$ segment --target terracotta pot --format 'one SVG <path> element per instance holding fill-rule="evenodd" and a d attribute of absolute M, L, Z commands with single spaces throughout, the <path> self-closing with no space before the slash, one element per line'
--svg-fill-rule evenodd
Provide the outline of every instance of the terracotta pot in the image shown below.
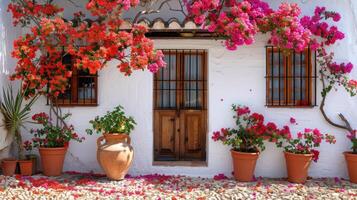
<path fill-rule="evenodd" d="M 357 183 L 357 154 L 353 154 L 352 152 L 344 152 L 345 158 L 347 164 L 348 172 L 351 184 L 352 183 Z"/>
<path fill-rule="evenodd" d="M 3 175 L 7 176 L 11 176 L 15 174 L 16 167 L 17 163 L 17 160 L 15 159 L 10 158 L 6 159 L 3 159 L 2 162 L 2 169 Z"/>
<path fill-rule="evenodd" d="M 234 176 L 237 181 L 245 182 L 249 182 L 253 180 L 254 171 L 255 171 L 256 162 L 259 156 L 259 152 L 255 153 L 247 153 L 239 152 L 232 150 L 231 149 L 231 153 L 233 162 Z"/>
<path fill-rule="evenodd" d="M 310 165 L 313 158 L 313 154 L 297 154 L 286 152 L 284 152 L 288 176 L 288 181 L 294 183 L 305 183 L 308 175 L 308 170 Z"/>
<path fill-rule="evenodd" d="M 32 162 L 32 174 L 36 174 L 37 172 L 37 159 L 38 159 L 37 155 L 33 154 L 29 154 L 31 155 L 26 155 L 26 159 L 31 160 Z"/>
<path fill-rule="evenodd" d="M 39 150 L 41 158 L 41 162 L 43 171 L 43 174 L 47 176 L 60 176 L 62 172 L 63 166 L 64 161 L 67 150 L 68 147 L 50 148 L 46 148 L 41 147 Z"/>
<path fill-rule="evenodd" d="M 133 154 L 134 154 L 132 146 L 130 144 L 131 140 L 129 136 L 125 134 L 105 134 L 97 139 L 97 158 L 98 162 L 107 176 L 111 179 L 116 180 L 123 180 L 128 171 L 133 159 Z M 102 144 L 102 142 L 104 139 L 106 143 Z"/>
<path fill-rule="evenodd" d="M 20 171 L 21 175 L 26 176 L 30 176 L 32 175 L 33 165 L 33 161 L 31 160 L 20 160 L 19 163 L 20 167 Z"/>

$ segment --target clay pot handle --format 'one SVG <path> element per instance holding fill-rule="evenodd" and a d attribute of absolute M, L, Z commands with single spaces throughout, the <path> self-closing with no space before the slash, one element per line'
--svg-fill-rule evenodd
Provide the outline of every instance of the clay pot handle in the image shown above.
<path fill-rule="evenodd" d="M 105 139 L 104 136 L 100 136 L 97 140 L 97 148 L 98 148 L 103 145 L 100 143 Z"/>
<path fill-rule="evenodd" d="M 131 144 L 131 139 L 129 135 L 125 135 L 126 142 L 129 144 Z"/>

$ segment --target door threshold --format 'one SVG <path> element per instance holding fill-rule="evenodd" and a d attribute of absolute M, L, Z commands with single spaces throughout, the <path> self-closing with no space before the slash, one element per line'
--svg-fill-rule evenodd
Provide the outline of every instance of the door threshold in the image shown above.
<path fill-rule="evenodd" d="M 153 166 L 162 166 L 175 167 L 179 166 L 188 167 L 206 167 L 208 166 L 207 161 L 153 161 Z"/>

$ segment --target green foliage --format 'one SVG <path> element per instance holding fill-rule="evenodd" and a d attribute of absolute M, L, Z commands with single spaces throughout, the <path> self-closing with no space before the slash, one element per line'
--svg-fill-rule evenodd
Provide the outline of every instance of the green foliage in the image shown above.
<path fill-rule="evenodd" d="M 42 113 L 35 114 L 32 118 L 36 123 L 42 125 L 42 128 L 34 129 L 29 132 L 35 136 L 32 139 L 34 147 L 44 147 L 49 148 L 64 147 L 68 146 L 69 142 L 72 140 L 79 142 L 81 142 L 86 138 L 82 137 L 80 139 L 78 135 L 79 134 L 75 133 L 73 125 L 61 125 L 52 123 L 50 117 L 46 113 L 42 112 Z M 68 113 L 63 116 L 64 117 L 60 116 L 62 123 L 71 115 Z M 29 148 L 29 144 L 27 148 Z"/>
<path fill-rule="evenodd" d="M 103 117 L 96 116 L 95 119 L 90 121 L 89 123 L 92 124 L 92 129 L 88 129 L 86 130 L 87 134 L 91 135 L 94 133 L 92 132 L 101 133 L 115 133 L 130 134 L 136 124 L 136 123 L 132 117 L 128 117 L 126 116 L 122 106 L 118 106 L 114 108 L 114 110 L 110 112 L 108 111 L 106 115 L 102 116 Z"/>

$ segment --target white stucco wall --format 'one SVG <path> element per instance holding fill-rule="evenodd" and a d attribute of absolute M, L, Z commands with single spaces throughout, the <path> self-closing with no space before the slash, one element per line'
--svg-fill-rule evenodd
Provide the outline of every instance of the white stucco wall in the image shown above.
<path fill-rule="evenodd" d="M 84 130 L 89 127 L 88 121 L 92 119 L 97 115 L 101 115 L 119 104 L 124 106 L 128 114 L 134 117 L 138 124 L 131 136 L 135 151 L 134 162 L 130 170 L 130 174 L 146 174 L 151 173 L 174 174 L 211 177 L 216 174 L 223 173 L 230 176 L 232 169 L 229 148 L 211 140 L 212 132 L 223 127 L 233 126 L 232 115 L 230 108 L 231 103 L 247 104 L 255 111 L 264 114 L 268 121 L 273 121 L 281 125 L 287 124 L 290 117 L 295 117 L 299 125 L 292 127 L 295 132 L 306 127 L 318 128 L 325 132 L 333 134 L 337 137 L 337 145 L 322 145 L 319 163 L 313 163 L 310 169 L 310 175 L 316 177 L 324 176 L 333 177 L 347 177 L 346 167 L 342 153 L 351 147 L 344 131 L 333 128 L 324 121 L 317 107 L 310 109 L 289 109 L 265 108 L 265 48 L 267 37 L 260 35 L 254 45 L 247 47 L 242 47 L 232 52 L 225 49 L 219 41 L 209 40 L 155 40 L 156 48 L 185 48 L 190 49 L 199 48 L 207 49 L 209 53 L 209 93 L 207 147 L 208 167 L 167 167 L 153 166 L 153 125 L 152 96 L 153 89 L 152 85 L 153 79 L 149 72 L 136 72 L 130 77 L 125 77 L 119 73 L 114 62 L 108 63 L 108 67 L 99 73 L 99 107 L 88 107 L 64 108 L 63 111 L 69 111 L 73 114 L 71 121 L 75 126 L 77 132 L 82 136 L 86 136 L 86 141 L 80 144 L 71 143 L 65 162 L 65 170 L 102 172 L 96 160 L 96 141 L 97 135 L 87 137 Z M 343 21 L 339 23 L 339 28 L 346 33 L 346 39 L 338 43 L 332 48 L 336 53 L 336 59 L 340 61 L 351 60 L 357 67 L 357 35 L 351 7 L 348 0 L 313 0 L 303 2 L 297 1 L 303 8 L 304 13 L 312 13 L 315 5 L 325 5 L 329 8 L 338 11 L 342 14 Z M 274 145 L 268 144 L 267 149 L 261 155 L 256 166 L 256 176 L 277 177 L 286 176 L 285 164 L 281 150 L 276 149 Z M 338 120 L 337 113 L 342 112 L 352 121 L 352 126 L 357 128 L 357 98 L 351 98 L 342 90 L 330 96 L 327 103 L 328 113 L 331 117 Z M 41 99 L 34 108 L 34 112 L 47 111 L 45 99 Z M 353 77 L 357 78 L 357 68 L 352 73 Z M 278 1 L 273 1 L 276 6 Z M 29 138 L 29 134 L 24 137 Z"/>
<path fill-rule="evenodd" d="M 11 1 L 5 0 L 0 2 L 0 99 L 2 96 L 2 87 L 7 86 L 9 82 L 8 77 L 14 67 L 16 63 L 14 59 L 11 58 L 11 52 L 13 48 L 13 40 L 21 34 L 21 30 L 12 26 L 12 19 L 10 13 L 6 12 L 8 3 Z M 9 156 L 9 145 L 13 139 L 9 136 L 6 141 L 6 136 L 4 128 L 0 127 L 0 159 L 4 158 Z M 2 116 L 0 113 L 0 125 L 2 124 Z"/>

